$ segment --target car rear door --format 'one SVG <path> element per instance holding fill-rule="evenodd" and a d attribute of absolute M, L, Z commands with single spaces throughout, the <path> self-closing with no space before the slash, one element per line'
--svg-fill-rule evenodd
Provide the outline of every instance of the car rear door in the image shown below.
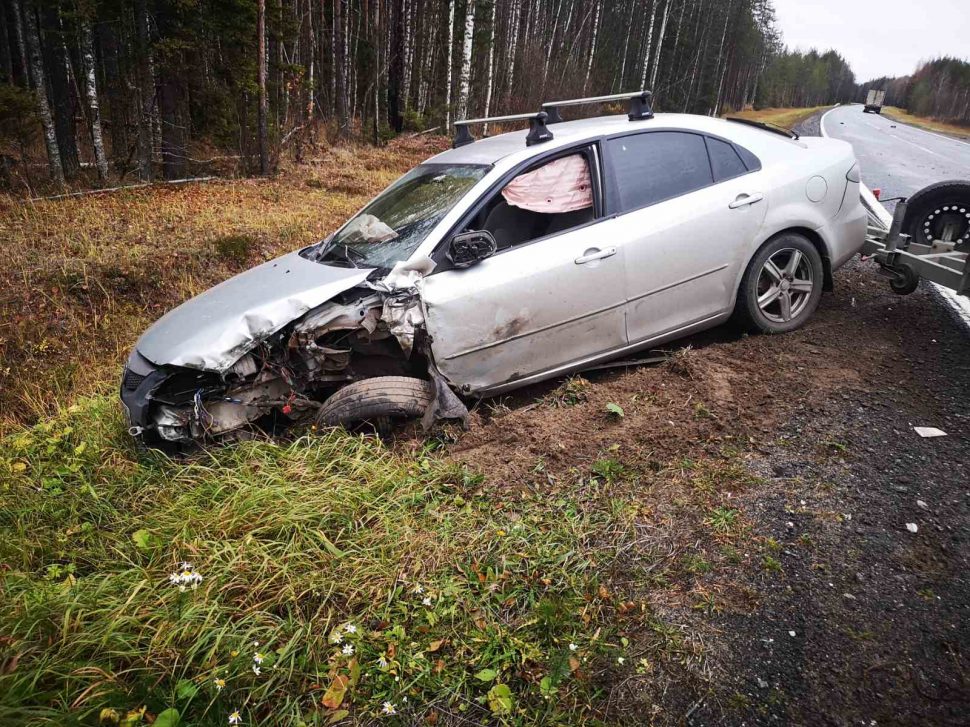
<path fill-rule="evenodd" d="M 593 222 L 507 248 L 467 269 L 446 269 L 426 277 L 422 284 L 422 298 L 436 366 L 452 382 L 468 393 L 500 390 L 505 385 L 541 375 L 622 347 L 626 342 L 624 319 L 624 264 L 622 248 L 600 232 L 603 209 L 599 202 Z M 589 149 L 596 189 L 600 188 L 597 156 Z"/>
<path fill-rule="evenodd" d="M 689 132 L 663 130 L 622 136 L 607 140 L 605 153 L 609 183 L 608 201 L 617 216 L 612 239 L 626 251 L 625 287 L 627 291 L 626 324 L 629 343 L 647 340 L 716 318 L 731 310 L 735 284 L 765 217 L 767 202 L 755 157 L 725 140 Z"/>

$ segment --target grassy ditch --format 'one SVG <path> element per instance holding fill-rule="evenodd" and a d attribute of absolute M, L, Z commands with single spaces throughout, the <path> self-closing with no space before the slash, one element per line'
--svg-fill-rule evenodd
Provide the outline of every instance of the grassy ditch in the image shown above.
<path fill-rule="evenodd" d="M 686 626 L 683 619 L 718 611 L 712 571 L 736 569 L 737 544 L 753 542 L 750 528 L 730 497 L 752 482 L 734 461 L 686 462 L 645 471 L 624 464 L 615 450 L 547 496 L 517 494 L 425 448 L 412 455 L 390 452 L 375 440 L 335 431 L 308 435 L 287 443 L 254 442 L 221 449 L 184 463 L 133 450 L 112 397 L 87 398 L 33 427 L 6 436 L 0 447 L 0 715 L 15 724 L 163 724 L 224 725 L 237 709 L 246 724 L 415 723 L 617 723 L 674 681 L 683 687 L 704 675 L 703 628 Z M 185 560 L 202 579 L 182 589 L 170 579 L 184 573 Z M 609 696 L 620 682 L 629 694 L 611 707 Z"/>
<path fill-rule="evenodd" d="M 334 432 L 285 444 L 257 443 L 225 449 L 184 465 L 130 451 L 112 401 L 96 397 L 5 441 L 3 446 L 0 539 L 4 594 L 0 609 L 0 712 L 18 722 L 90 723 L 120 719 L 145 707 L 147 716 L 173 709 L 193 724 L 224 724 L 235 709 L 250 723 L 319 723 L 351 714 L 366 719 L 394 709 L 406 723 L 434 713 L 464 715 L 476 721 L 526 712 L 537 723 L 556 715 L 583 715 L 604 664 L 623 651 L 605 617 L 608 610 L 598 578 L 604 556 L 588 551 L 589 535 L 603 525 L 601 513 L 582 511 L 567 499 L 509 513 L 481 494 L 482 477 L 432 458 L 395 458 L 374 441 Z M 168 578 L 189 560 L 202 582 L 183 591 Z"/>
<path fill-rule="evenodd" d="M 927 130 L 954 136 L 961 139 L 970 139 L 970 127 L 946 122 L 931 118 L 914 115 L 901 108 L 885 105 L 882 109 L 882 114 L 894 120 Z"/>
<path fill-rule="evenodd" d="M 324 238 L 391 181 L 448 143 L 438 138 L 402 139 L 384 148 L 360 147 L 331 148 L 319 159 L 287 169 L 273 179 L 229 179 L 171 187 L 163 186 L 33 202 L 0 195 L 0 254 L 7 263 L 0 267 L 0 432 L 43 417 L 80 396 L 114 387 L 124 356 L 142 330 L 180 302 L 253 265 Z"/>

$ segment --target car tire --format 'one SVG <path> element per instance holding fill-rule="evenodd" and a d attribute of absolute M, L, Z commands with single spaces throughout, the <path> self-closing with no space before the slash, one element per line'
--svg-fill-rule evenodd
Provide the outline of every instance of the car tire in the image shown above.
<path fill-rule="evenodd" d="M 349 427 L 370 421 L 381 434 L 387 430 L 389 421 L 421 417 L 432 403 L 435 390 L 429 381 L 405 376 L 381 376 L 354 382 L 340 389 L 322 404 L 316 416 L 316 423 L 321 426 L 341 426 Z"/>
<path fill-rule="evenodd" d="M 934 239 L 942 239 L 945 229 L 949 226 L 951 240 L 959 245 L 970 245 L 970 182 L 957 180 L 949 180 L 930 185 L 920 190 L 908 198 L 906 213 L 901 229 L 903 233 L 910 235 L 912 241 L 921 244 L 931 244 Z"/>
<path fill-rule="evenodd" d="M 774 334 L 791 331 L 801 326 L 815 311 L 821 297 L 824 279 L 824 268 L 820 254 L 813 244 L 801 234 L 789 232 L 778 235 L 765 243 L 752 258 L 744 274 L 739 288 L 735 310 L 735 318 L 747 331 Z"/>

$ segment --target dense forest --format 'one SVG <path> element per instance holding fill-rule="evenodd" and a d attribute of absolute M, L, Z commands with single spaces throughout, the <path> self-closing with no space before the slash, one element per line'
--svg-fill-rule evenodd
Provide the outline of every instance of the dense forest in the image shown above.
<path fill-rule="evenodd" d="M 862 100 L 869 89 L 875 88 L 887 91 L 886 104 L 902 107 L 914 114 L 933 117 L 947 122 L 970 125 L 970 62 L 953 58 L 944 57 L 928 62 L 922 63 L 913 75 L 893 78 L 885 77 L 868 81 L 860 86 L 860 92 L 858 100 Z"/>
<path fill-rule="evenodd" d="M 216 160 L 232 160 L 237 171 L 268 173 L 283 158 L 301 159 L 314 145 L 341 137 L 379 143 L 402 131 L 445 131 L 455 118 L 533 110 L 544 100 L 652 88 L 657 110 L 716 114 L 753 105 L 810 105 L 849 100 L 856 91 L 850 68 L 835 52 L 787 53 L 776 29 L 771 0 L 4 0 L 0 18 L 0 172 L 8 183 L 34 184 L 49 179 L 103 184 L 120 179 L 172 179 L 204 171 Z"/>

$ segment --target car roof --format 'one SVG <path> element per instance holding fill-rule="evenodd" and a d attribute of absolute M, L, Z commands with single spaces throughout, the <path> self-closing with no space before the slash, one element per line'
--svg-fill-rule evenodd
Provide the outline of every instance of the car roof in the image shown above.
<path fill-rule="evenodd" d="M 696 132 L 727 138 L 759 154 L 768 150 L 777 151 L 785 144 L 803 145 L 777 134 L 723 119 L 691 114 L 657 113 L 652 119 L 631 121 L 623 114 L 560 122 L 547 126 L 554 136 L 552 140 L 528 147 L 525 142 L 527 130 L 523 129 L 481 139 L 469 144 L 443 152 L 429 159 L 427 163 L 462 164 L 493 164 L 514 155 L 517 161 L 551 150 L 585 140 L 627 132 L 659 130 L 672 130 Z"/>

